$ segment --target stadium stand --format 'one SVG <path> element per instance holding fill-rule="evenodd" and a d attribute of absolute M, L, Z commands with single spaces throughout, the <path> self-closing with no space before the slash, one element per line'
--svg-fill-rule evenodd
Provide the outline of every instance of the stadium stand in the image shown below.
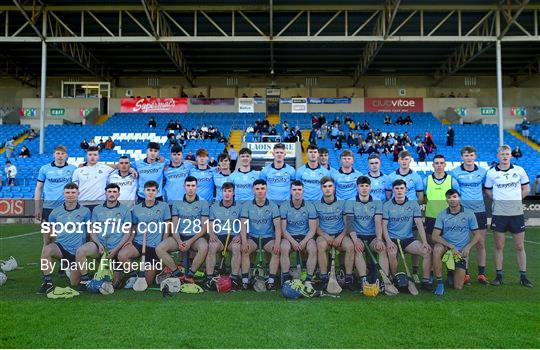
<path fill-rule="evenodd" d="M 1 125 L 0 130 L 0 149 L 2 149 L 7 141 L 15 137 L 17 138 L 23 135 L 30 129 L 30 125 L 20 125 L 9 124 L 5 125 Z"/>

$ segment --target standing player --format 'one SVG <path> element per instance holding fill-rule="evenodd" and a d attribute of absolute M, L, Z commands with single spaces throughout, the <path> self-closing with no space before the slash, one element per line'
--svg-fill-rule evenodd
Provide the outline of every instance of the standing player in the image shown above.
<path fill-rule="evenodd" d="M 505 232 L 512 232 L 513 236 L 520 273 L 520 284 L 526 287 L 532 288 L 533 284 L 526 278 L 526 255 L 524 246 L 525 234 L 525 227 L 522 203 L 522 199 L 528 195 L 530 190 L 529 179 L 526 173 L 522 167 L 509 163 L 512 157 L 511 152 L 511 147 L 504 145 L 499 147 L 497 155 L 499 162 L 496 166 L 487 171 L 485 184 L 486 194 L 493 199 L 493 216 L 491 225 L 494 232 L 495 243 L 494 256 L 496 271 L 496 277 L 490 284 L 497 286 L 503 284 L 503 253 L 505 242 Z"/>
<path fill-rule="evenodd" d="M 477 279 L 480 284 L 487 285 L 489 282 L 485 274 L 486 260 L 486 253 L 485 240 L 487 229 L 487 216 L 482 189 L 485 181 L 487 170 L 476 165 L 475 163 L 477 156 L 475 148 L 471 146 L 465 146 L 461 151 L 461 156 L 463 163 L 458 167 L 453 169 L 451 173 L 458 182 L 461 193 L 461 203 L 463 207 L 472 210 L 475 214 L 478 226 L 478 241 L 476 245 L 476 258 L 478 266 L 478 275 Z M 465 277 L 466 283 L 471 280 L 467 272 Z"/>
<path fill-rule="evenodd" d="M 222 188 L 223 184 L 229 182 L 229 178 L 231 174 L 230 166 L 231 162 L 229 155 L 226 153 L 220 153 L 218 157 L 219 172 L 215 172 L 213 175 L 213 179 L 215 186 L 216 198 L 216 202 L 222 201 Z"/>
<path fill-rule="evenodd" d="M 188 176 L 184 182 L 185 194 L 182 201 L 175 201 L 172 206 L 172 219 L 174 231 L 171 237 L 167 237 L 156 249 L 157 255 L 172 272 L 172 277 L 180 277 L 181 273 L 175 263 L 169 252 L 181 250 L 180 251 L 187 254 L 187 260 L 191 251 L 194 251 L 196 254 L 189 268 L 186 272 L 182 279 L 187 283 L 194 283 L 193 277 L 204 261 L 208 251 L 208 244 L 204 236 L 206 232 L 209 210 L 208 202 L 198 197 L 197 192 L 198 182 L 196 178 L 192 176 Z"/>
<path fill-rule="evenodd" d="M 58 206 L 62 205 L 65 185 L 71 182 L 72 176 L 76 166 L 67 164 L 68 155 L 66 146 L 59 145 L 54 148 L 54 160 L 49 164 L 43 165 L 39 170 L 34 196 L 35 204 L 35 218 L 38 220 L 48 221 L 51 211 Z M 43 242 L 46 242 L 45 236 Z"/>
<path fill-rule="evenodd" d="M 363 174 L 353 168 L 354 161 L 354 157 L 353 153 L 349 150 L 344 150 L 341 154 L 341 166 L 338 170 L 332 169 L 331 174 L 332 178 L 335 180 L 336 194 L 338 200 L 354 200 L 356 193 L 356 179 Z"/>
<path fill-rule="evenodd" d="M 154 181 L 148 181 L 144 186 L 144 193 L 145 199 L 134 207 L 132 213 L 132 222 L 134 226 L 135 235 L 132 242 L 129 242 L 123 246 L 118 254 L 118 260 L 123 264 L 127 264 L 132 260 L 141 256 L 143 243 L 144 233 L 146 233 L 146 252 L 145 254 L 146 264 L 156 267 L 159 259 L 156 253 L 156 248 L 164 238 L 170 234 L 171 228 L 171 214 L 169 206 L 165 203 L 156 199 L 159 192 L 159 185 Z M 145 270 L 145 277 L 148 285 L 152 284 L 157 271 L 154 268 Z M 124 288 L 132 288 L 137 276 L 137 272 L 132 272 L 131 277 Z"/>
<path fill-rule="evenodd" d="M 357 179 L 357 185 L 358 195 L 354 201 L 347 201 L 345 208 L 345 214 L 352 216 L 352 229 L 349 234 L 355 249 L 355 265 L 360 277 L 362 286 L 367 282 L 367 268 L 363 253 L 366 249 L 363 242 L 368 243 L 371 250 L 377 252 L 379 264 L 385 273 L 388 274 L 388 259 L 386 249 L 382 235 L 382 214 L 383 202 L 375 199 L 370 195 L 371 191 L 371 179 L 366 176 L 362 176 Z M 372 271 L 376 276 L 376 270 L 372 267 Z"/>
<path fill-rule="evenodd" d="M 271 255 L 269 266 L 269 276 L 266 282 L 267 289 L 271 291 L 275 291 L 276 275 L 279 268 L 280 259 L 281 232 L 280 213 L 277 205 L 267 199 L 267 186 L 266 181 L 260 179 L 253 181 L 253 190 L 255 199 L 250 202 L 244 202 L 241 213 L 242 223 L 241 233 L 242 239 L 242 289 L 247 289 L 249 281 L 248 276 L 250 265 L 250 255 L 258 249 L 259 236 L 262 238 L 262 248 Z M 249 227 L 249 233 L 246 231 Z"/>
<path fill-rule="evenodd" d="M 427 241 L 422 221 L 420 207 L 417 201 L 408 199 L 406 195 L 407 191 L 407 186 L 405 181 L 401 179 L 397 179 L 392 183 L 393 193 L 393 199 L 386 202 L 383 206 L 383 220 L 382 224 L 383 232 L 386 241 L 389 260 L 390 270 L 394 276 L 397 272 L 398 262 L 397 254 L 398 256 L 397 239 L 401 240 L 401 244 L 404 251 L 423 258 L 423 278 L 421 282 L 422 289 L 432 291 L 429 280 L 431 269 L 431 248 Z M 416 240 L 413 235 L 413 223 L 416 223 L 421 241 Z"/>
<path fill-rule="evenodd" d="M 320 270 L 321 278 L 325 285 L 328 281 L 328 260 L 327 251 L 331 246 L 345 252 L 345 281 L 348 288 L 352 290 L 354 281 L 352 273 L 354 265 L 354 246 L 350 237 L 347 237 L 347 229 L 345 209 L 345 201 L 337 199 L 334 179 L 330 177 L 323 177 L 320 182 L 322 188 L 323 196 L 320 201 L 314 203 L 319 221 L 317 232 L 318 236 L 316 240 L 318 255 L 318 261 Z"/>
<path fill-rule="evenodd" d="M 478 231 L 478 227 L 474 213 L 470 210 L 465 208 L 461 205 L 459 192 L 454 189 L 449 189 L 446 193 L 446 199 L 448 203 L 448 208 L 444 210 L 437 216 L 432 238 L 435 243 L 433 254 L 433 267 L 437 285 L 434 294 L 439 295 L 444 295 L 444 285 L 442 281 L 442 256 L 449 250 L 460 258 L 456 263 L 456 267 L 453 285 L 455 289 L 462 289 L 465 279 L 466 261 L 471 249 L 475 245 L 479 238 Z M 469 239 L 472 233 L 473 239 Z"/>
<path fill-rule="evenodd" d="M 299 253 L 307 251 L 308 255 L 307 264 L 307 277 L 305 283 L 306 288 L 312 288 L 312 278 L 315 271 L 317 260 L 317 246 L 314 238 L 317 230 L 317 214 L 314 205 L 310 202 L 305 201 L 303 197 L 304 191 L 304 186 L 302 182 L 298 180 L 294 180 L 291 184 L 292 197 L 290 201 L 284 202 L 280 208 L 282 233 L 281 251 L 280 264 L 282 273 L 283 281 L 290 279 L 290 248 Z M 302 259 L 301 254 L 298 257 Z"/>
<path fill-rule="evenodd" d="M 406 198 L 411 201 L 416 201 L 420 204 L 424 204 L 424 192 L 423 194 L 424 187 L 422 179 L 419 174 L 414 171 L 410 168 L 410 165 L 412 158 L 409 152 L 403 149 L 398 155 L 399 168 L 394 172 L 387 175 L 386 189 L 387 199 L 393 198 L 393 184 L 395 180 L 402 179 L 406 184 Z M 415 284 L 420 282 L 418 274 L 419 259 L 417 255 L 412 255 L 412 271 Z M 413 222 L 413 231 L 416 231 L 415 222 Z"/>
<path fill-rule="evenodd" d="M 64 200 L 64 204 L 53 209 L 49 216 L 49 222 L 48 229 L 43 230 L 43 234 L 46 239 L 41 255 L 41 270 L 43 274 L 43 282 L 38 292 L 45 295 L 54 289 L 52 278 L 52 273 L 53 269 L 52 258 L 59 259 L 61 267 L 75 263 L 76 259 L 75 254 L 85 241 L 87 229 L 86 229 L 91 217 L 89 209 L 79 204 L 78 199 L 79 194 L 78 187 L 75 183 L 69 183 L 64 186 L 63 194 Z M 71 285 L 75 286 L 79 281 L 79 274 L 75 272 L 70 275 Z"/>
<path fill-rule="evenodd" d="M 94 207 L 102 203 L 106 199 L 104 190 L 107 184 L 109 176 L 114 170 L 114 169 L 106 165 L 98 163 L 99 159 L 99 148 L 96 146 L 90 146 L 87 150 L 86 161 L 85 165 L 76 169 L 73 173 L 72 181 L 79 186 L 79 200 L 81 204 L 87 207 L 92 211 Z"/>
<path fill-rule="evenodd" d="M 376 153 L 371 153 L 368 158 L 368 166 L 369 170 L 366 175 L 370 180 L 371 195 L 374 200 L 384 202 L 387 200 L 386 193 L 387 180 L 387 176 L 383 174 L 380 170 L 381 166 L 380 156 Z"/>
<path fill-rule="evenodd" d="M 163 175 L 164 169 L 168 162 L 160 159 L 160 144 L 156 142 L 150 142 L 147 147 L 146 158 L 135 162 L 133 166 L 138 173 L 138 190 L 137 194 L 139 203 L 145 201 L 145 191 L 144 187 L 147 182 L 154 181 L 158 186 L 157 191 L 154 198 L 159 201 L 163 201 L 162 183 L 163 185 Z"/>
<path fill-rule="evenodd" d="M 267 195 L 268 199 L 275 202 L 278 206 L 285 201 L 290 200 L 290 185 L 292 180 L 294 180 L 295 170 L 293 167 L 285 163 L 285 156 L 286 152 L 285 145 L 278 143 L 273 146 L 273 154 L 274 158 L 273 162 L 262 169 L 260 173 L 260 178 L 266 181 L 268 185 L 268 190 Z"/>
<path fill-rule="evenodd" d="M 319 162 L 321 166 L 329 171 L 331 171 L 334 169 L 330 167 L 329 161 L 329 154 L 328 149 L 324 148 L 319 148 Z"/>
<path fill-rule="evenodd" d="M 319 151 L 316 145 L 310 144 L 307 148 L 307 156 L 308 162 L 297 170 L 295 174 L 295 179 L 301 181 L 304 186 L 304 194 L 303 199 L 307 201 L 318 201 L 322 196 L 322 192 L 320 184 L 320 179 L 325 176 L 330 176 L 330 171 L 319 164 Z"/>
<path fill-rule="evenodd" d="M 196 159 L 197 163 L 195 167 L 191 169 L 189 175 L 195 177 L 197 181 L 197 195 L 203 200 L 210 202 L 213 200 L 214 194 L 214 181 L 213 179 L 214 171 L 208 164 L 208 152 L 204 149 L 198 149 L 196 153 Z"/>
<path fill-rule="evenodd" d="M 459 192 L 459 185 L 456 179 L 445 171 L 446 163 L 445 159 L 443 155 L 435 155 L 432 164 L 434 171 L 432 174 L 426 177 L 423 182 L 426 202 L 425 217 L 425 226 L 428 242 L 432 245 L 431 238 L 437 215 L 447 208 L 447 204 L 445 196 L 448 190 L 453 189 Z"/>
<path fill-rule="evenodd" d="M 423 187 L 423 181 L 419 174 L 414 171 L 409 167 L 412 159 L 410 153 L 404 150 L 399 153 L 398 156 L 399 168 L 394 172 L 387 175 L 386 187 L 387 199 L 391 199 L 393 192 L 393 182 L 398 179 L 404 180 L 406 184 L 406 195 L 408 200 L 417 201 L 422 204 L 424 202 Z"/>
<path fill-rule="evenodd" d="M 194 166 L 189 162 L 183 161 L 183 150 L 181 146 L 176 145 L 171 148 L 171 160 L 164 170 L 164 177 L 165 183 L 163 189 L 165 201 L 171 205 L 175 202 L 183 199 L 185 193 L 184 188 L 184 180 L 188 177 L 191 170 Z"/>
<path fill-rule="evenodd" d="M 129 208 L 132 209 L 136 203 L 137 195 L 137 179 L 132 173 L 130 166 L 130 160 L 128 156 L 120 156 L 118 163 L 118 169 L 112 172 L 109 176 L 108 182 L 111 184 L 115 184 L 119 186 L 119 192 L 120 192 L 118 200 Z"/>
<path fill-rule="evenodd" d="M 230 175 L 229 179 L 235 186 L 235 199 L 239 202 L 250 201 L 254 199 L 254 193 L 252 187 L 255 180 L 259 179 L 260 175 L 260 171 L 256 171 L 251 168 L 252 153 L 249 148 L 242 148 L 239 153 L 239 157 L 240 167 Z"/>
<path fill-rule="evenodd" d="M 80 269 L 81 276 L 79 286 L 86 290 L 86 284 L 90 279 L 85 264 L 88 258 L 97 258 L 105 252 L 108 252 L 108 257 L 114 259 L 124 244 L 129 241 L 131 230 L 131 212 L 129 208 L 119 201 L 120 193 L 120 187 L 116 184 L 110 183 L 105 188 L 106 201 L 102 204 L 95 207 L 92 212 L 92 225 L 90 231 L 91 241 L 84 244 L 76 251 L 76 260 Z M 113 284 L 117 287 L 119 285 L 121 274 L 115 272 Z"/>
<path fill-rule="evenodd" d="M 206 272 L 208 277 L 213 276 L 216 262 L 216 254 L 224 249 L 228 233 L 230 232 L 228 251 L 232 252 L 231 263 L 231 276 L 235 290 L 240 290 L 241 280 L 240 282 L 241 266 L 241 236 L 239 230 L 241 207 L 235 200 L 234 195 L 234 185 L 230 182 L 226 182 L 221 186 L 220 200 L 215 202 L 210 208 L 209 237 L 209 243 L 208 254 L 206 258 Z M 212 283 L 206 287 L 215 288 Z"/>

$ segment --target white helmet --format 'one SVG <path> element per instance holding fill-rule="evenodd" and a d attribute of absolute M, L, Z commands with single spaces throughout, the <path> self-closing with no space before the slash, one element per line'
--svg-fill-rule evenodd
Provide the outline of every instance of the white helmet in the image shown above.
<path fill-rule="evenodd" d="M 179 278 L 168 278 L 164 280 L 163 280 L 160 285 L 160 289 L 162 292 L 165 287 L 168 291 L 172 293 L 176 293 L 180 292 L 181 283 Z"/>
<path fill-rule="evenodd" d="M 5 272 L 9 272 L 15 270 L 18 266 L 17 262 L 13 256 L 11 256 L 8 260 L 4 261 L 0 261 L 0 269 L 4 271 Z"/>
<path fill-rule="evenodd" d="M 1 272 L 0 273 L 0 286 L 4 285 L 7 281 L 7 275 L 5 273 Z"/>

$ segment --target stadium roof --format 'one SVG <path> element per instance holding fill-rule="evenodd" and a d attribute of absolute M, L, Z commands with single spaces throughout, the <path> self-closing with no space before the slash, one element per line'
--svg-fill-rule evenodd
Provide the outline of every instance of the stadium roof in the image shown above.
<path fill-rule="evenodd" d="M 452 74 L 495 74 L 495 40 L 502 40 L 502 73 L 516 76 L 538 74 L 540 54 L 539 18 L 540 1 L 525 0 L 517 1 L 468 0 L 440 1 L 421 0 L 353 1 L 296 1 L 274 0 L 205 1 L 135 0 L 108 1 L 38 0 L 35 7 L 32 1 L 14 0 L 10 5 L 0 5 L 0 72 L 24 79 L 34 78 L 39 75 L 41 63 L 41 42 L 44 38 L 49 47 L 47 65 L 48 76 L 85 75 L 89 73 L 108 80 L 118 76 L 181 75 L 192 81 L 199 76 L 233 75 L 244 76 L 271 75 L 318 75 L 351 76 L 357 84 L 364 75 L 433 75 L 439 81 Z"/>

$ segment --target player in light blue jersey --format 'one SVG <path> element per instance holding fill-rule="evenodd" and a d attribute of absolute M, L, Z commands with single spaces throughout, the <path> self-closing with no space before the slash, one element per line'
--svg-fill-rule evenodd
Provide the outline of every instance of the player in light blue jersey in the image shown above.
<path fill-rule="evenodd" d="M 344 150 L 341 154 L 341 166 L 338 170 L 332 169 L 331 174 L 332 178 L 335 180 L 336 194 L 338 200 L 353 200 L 356 196 L 356 179 L 363 174 L 359 171 L 358 171 L 353 168 L 354 160 L 354 154 L 349 150 Z"/>
<path fill-rule="evenodd" d="M 144 187 L 147 182 L 154 181 L 158 184 L 158 190 L 156 194 L 156 200 L 161 201 L 163 200 L 162 194 L 162 187 L 164 175 L 164 169 L 168 162 L 168 161 L 160 158 L 160 144 L 156 142 L 150 142 L 147 147 L 146 158 L 135 162 L 132 166 L 138 173 L 138 189 L 137 194 L 139 203 L 143 202 L 145 198 Z"/>
<path fill-rule="evenodd" d="M 414 171 L 410 169 L 410 165 L 412 158 L 409 152 L 404 150 L 400 152 L 398 156 L 399 168 L 394 172 L 387 174 L 386 189 L 387 195 L 387 199 L 391 198 L 393 193 L 392 186 L 393 182 L 398 179 L 402 179 L 406 182 L 407 190 L 406 197 L 407 195 L 408 200 L 416 200 L 420 203 L 424 203 L 424 197 L 423 192 L 424 188 L 422 178 Z"/>
<path fill-rule="evenodd" d="M 35 211 L 34 215 L 37 220 L 42 220 L 46 222 L 52 210 L 63 204 L 64 186 L 71 182 L 72 176 L 76 166 L 67 164 L 68 155 L 66 146 L 59 145 L 54 148 L 54 159 L 51 163 L 43 165 L 39 170 L 34 196 L 35 206 Z"/>
<path fill-rule="evenodd" d="M 370 180 L 371 195 L 374 200 L 384 202 L 387 200 L 386 192 L 386 188 L 388 180 L 386 175 L 385 175 L 380 171 L 381 165 L 380 156 L 376 153 L 371 153 L 368 158 L 368 166 L 369 170 L 366 175 Z"/>
<path fill-rule="evenodd" d="M 181 146 L 176 145 L 171 148 L 171 160 L 164 169 L 164 198 L 167 203 L 171 205 L 176 201 L 181 201 L 183 198 L 185 193 L 184 188 L 184 182 L 190 172 L 195 167 L 191 163 L 183 160 L 183 150 Z"/>
<path fill-rule="evenodd" d="M 452 170 L 451 173 L 458 182 L 460 187 L 461 201 L 461 205 L 465 208 L 471 209 L 474 213 L 476 217 L 478 226 L 478 241 L 476 245 L 476 258 L 478 269 L 478 275 L 477 279 L 479 283 L 485 285 L 490 284 L 485 274 L 486 260 L 486 253 L 485 240 L 487 229 L 487 218 L 486 209 L 484 201 L 483 189 L 486 177 L 487 170 L 476 165 L 477 154 L 475 148 L 471 146 L 466 146 L 460 150 L 463 163 L 458 167 Z M 470 277 L 467 269 L 465 277 L 465 284 L 470 283 Z"/>
<path fill-rule="evenodd" d="M 259 179 L 254 181 L 253 188 L 255 199 L 244 203 L 242 207 L 241 217 L 242 221 L 241 231 L 242 241 L 242 289 L 247 289 L 249 281 L 248 276 L 250 265 L 250 255 L 258 249 L 259 237 L 262 241 L 262 248 L 271 255 L 269 266 L 269 277 L 266 282 L 266 286 L 269 291 L 276 291 L 275 281 L 279 266 L 281 239 L 281 228 L 279 208 L 275 203 L 267 200 L 267 185 L 265 180 Z"/>
<path fill-rule="evenodd" d="M 324 148 L 319 148 L 319 163 L 321 166 L 329 171 L 332 171 L 333 168 L 330 166 L 329 161 L 329 154 L 328 149 Z"/>
<path fill-rule="evenodd" d="M 229 181 L 233 182 L 235 186 L 235 199 L 242 204 L 245 201 L 250 201 L 254 199 L 254 195 L 252 187 L 255 180 L 260 179 L 260 172 L 252 169 L 251 167 L 252 151 L 248 148 L 242 148 L 239 152 L 239 157 L 240 167 L 230 175 Z"/>
<path fill-rule="evenodd" d="M 291 200 L 283 203 L 280 209 L 281 219 L 282 235 L 280 264 L 283 277 L 283 282 L 290 279 L 290 255 L 291 247 L 296 252 L 300 253 L 298 256 L 302 260 L 301 252 L 307 252 L 308 256 L 306 265 L 307 269 L 307 275 L 305 283 L 306 288 L 313 288 L 311 281 L 316 268 L 317 258 L 317 246 L 314 238 L 317 230 L 317 213 L 312 202 L 305 201 L 303 197 L 304 191 L 304 184 L 299 180 L 294 180 L 291 184 Z"/>
<path fill-rule="evenodd" d="M 347 229 L 345 209 L 345 201 L 337 199 L 334 179 L 330 177 L 323 177 L 320 182 L 322 188 L 323 196 L 320 201 L 314 203 L 319 221 L 317 232 L 318 236 L 316 240 L 318 253 L 318 260 L 322 282 L 325 284 L 328 282 L 328 262 L 327 249 L 333 247 L 345 252 L 345 281 L 349 289 L 353 289 L 354 280 L 352 275 L 354 264 L 354 246 L 351 238 L 347 236 Z"/>
<path fill-rule="evenodd" d="M 231 262 L 231 278 L 233 282 L 233 286 L 235 290 L 240 290 L 241 282 L 240 278 L 242 257 L 240 228 L 241 222 L 240 218 L 242 206 L 234 200 L 234 185 L 230 182 L 225 182 L 221 187 L 221 200 L 215 202 L 210 208 L 210 220 L 208 233 L 209 239 L 209 247 L 206 259 L 206 273 L 209 278 L 206 288 L 211 289 L 215 289 L 215 285 L 213 277 L 215 277 L 216 254 L 222 251 L 227 243 L 227 236 L 230 234 L 227 250 L 232 253 Z"/>
<path fill-rule="evenodd" d="M 199 197 L 197 193 L 198 181 L 194 176 L 188 176 L 184 182 L 185 194 L 182 200 L 173 203 L 171 213 L 172 217 L 173 229 L 172 235 L 163 240 L 156 248 L 156 254 L 172 272 L 170 277 L 181 278 L 184 283 L 194 283 L 193 277 L 204 261 L 208 251 L 208 242 L 204 237 L 206 233 L 208 225 L 209 206 L 207 201 Z M 177 266 L 169 252 L 179 251 L 188 255 L 192 250 L 196 255 L 183 277 Z"/>
<path fill-rule="evenodd" d="M 196 159 L 197 163 L 194 168 L 190 170 L 190 176 L 197 178 L 197 195 L 202 199 L 208 202 L 212 201 L 214 197 L 214 171 L 208 164 L 208 152 L 204 149 L 198 149 L 196 153 Z"/>
<path fill-rule="evenodd" d="M 309 201 L 319 201 L 322 197 L 322 192 L 320 184 L 320 179 L 325 176 L 330 176 L 330 171 L 319 164 L 319 151 L 316 145 L 310 144 L 307 148 L 307 158 L 308 162 L 304 165 L 296 170 L 295 179 L 301 181 L 304 186 L 304 200 Z"/>
<path fill-rule="evenodd" d="M 456 262 L 456 268 L 454 272 L 454 281 L 453 285 L 455 289 L 463 289 L 466 267 L 466 259 L 469 255 L 471 248 L 475 246 L 479 238 L 477 220 L 472 210 L 465 208 L 460 204 L 460 194 L 456 189 L 451 189 L 446 192 L 446 199 L 448 204 L 448 208 L 444 210 L 437 216 L 432 238 L 435 243 L 433 254 L 433 267 L 437 285 L 434 293 L 439 296 L 444 294 L 444 286 L 442 278 L 442 257 L 447 250 L 451 250 L 454 257 L 460 257 Z"/>
<path fill-rule="evenodd" d="M 367 272 L 366 261 L 363 254 L 365 250 L 365 243 L 367 243 L 371 249 L 377 253 L 379 263 L 384 272 L 388 275 L 388 258 L 382 234 L 382 212 L 383 202 L 375 199 L 370 195 L 371 191 L 371 179 L 366 176 L 362 176 L 357 179 L 357 185 L 358 195 L 354 201 L 347 201 L 345 209 L 346 214 L 350 216 L 351 230 L 349 234 L 355 249 L 355 265 L 359 275 L 362 286 L 367 282 Z M 376 280 L 376 266 L 372 265 L 370 269 L 372 273 L 372 282 Z"/>
<path fill-rule="evenodd" d="M 79 284 L 80 289 L 86 290 L 86 285 L 90 278 L 85 263 L 88 258 L 97 258 L 105 252 L 108 252 L 108 257 L 114 259 L 122 247 L 130 239 L 132 217 L 130 209 L 119 201 L 120 193 L 120 188 L 118 184 L 110 183 L 105 188 L 106 201 L 102 204 L 95 207 L 92 212 L 92 224 L 90 232 L 91 241 L 84 244 L 76 251 L 76 259 L 81 276 Z M 115 271 L 113 285 L 118 288 L 121 277 L 121 273 Z"/>
<path fill-rule="evenodd" d="M 383 220 L 382 224 L 383 232 L 386 241 L 390 270 L 394 276 L 397 272 L 399 251 L 397 245 L 399 239 L 403 250 L 411 254 L 423 257 L 423 270 L 422 289 L 431 291 L 431 286 L 429 280 L 431 269 L 431 248 L 427 241 L 422 221 L 420 207 L 417 201 L 408 199 L 406 195 L 407 191 L 406 182 L 402 179 L 397 179 L 392 183 L 393 193 L 393 198 L 383 205 Z M 415 239 L 412 232 L 413 223 L 416 223 L 421 241 Z"/>
<path fill-rule="evenodd" d="M 145 199 L 134 207 L 132 213 L 132 220 L 134 234 L 132 241 L 125 244 L 118 254 L 118 260 L 123 264 L 129 264 L 132 259 L 136 259 L 140 257 L 142 253 L 142 247 L 144 243 L 144 235 L 146 235 L 146 243 L 145 264 L 149 264 L 150 269 L 145 267 L 145 276 L 148 286 L 152 284 L 157 271 L 161 268 L 159 258 L 156 253 L 156 248 L 164 238 L 168 236 L 172 232 L 171 213 L 168 203 L 156 200 L 159 186 L 155 181 L 148 181 L 144 186 L 144 194 Z M 137 272 L 133 271 L 129 279 L 124 288 L 132 288 L 137 276 Z"/>
<path fill-rule="evenodd" d="M 285 163 L 285 156 L 286 152 L 285 145 L 278 143 L 273 146 L 273 154 L 274 158 L 273 162 L 262 169 L 260 173 L 260 178 L 266 181 L 268 185 L 268 191 L 267 195 L 268 199 L 274 201 L 278 205 L 290 199 L 290 185 L 292 180 L 294 180 L 295 170 L 293 167 Z"/>
<path fill-rule="evenodd" d="M 231 164 L 230 157 L 227 153 L 220 153 L 218 157 L 219 172 L 215 171 L 213 175 L 213 179 L 215 186 L 215 201 L 218 202 L 222 199 L 222 188 L 223 184 L 230 181 L 229 177 L 231 176 L 231 172 L 230 167 Z"/>
<path fill-rule="evenodd" d="M 59 259 L 61 267 L 74 271 L 70 276 L 71 284 L 74 286 L 78 284 L 80 275 L 73 264 L 76 262 L 76 252 L 85 242 L 87 230 L 87 226 L 90 222 L 91 215 L 89 209 L 79 204 L 78 199 L 79 194 L 78 187 L 75 183 L 69 183 L 64 186 L 63 194 L 64 204 L 53 209 L 49 216 L 49 222 L 42 224 L 42 232 L 47 239 L 42 250 L 41 257 L 41 270 L 43 274 L 43 282 L 37 293 L 46 294 L 50 292 L 54 289 L 52 278 L 52 273 L 54 269 L 53 258 Z"/>

